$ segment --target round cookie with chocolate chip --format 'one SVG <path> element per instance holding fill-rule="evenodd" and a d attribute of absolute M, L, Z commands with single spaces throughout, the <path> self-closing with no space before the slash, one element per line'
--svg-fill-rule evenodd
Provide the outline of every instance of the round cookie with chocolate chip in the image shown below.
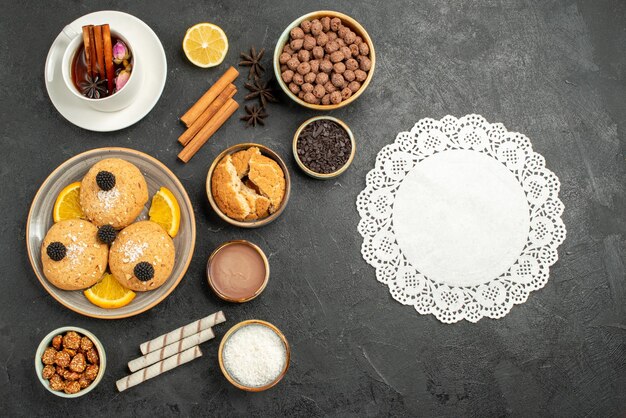
<path fill-rule="evenodd" d="M 117 229 L 125 227 L 132 223 L 140 214 L 148 200 L 148 190 L 145 178 L 136 166 L 124 160 L 115 158 L 108 158 L 100 161 L 92 166 L 81 182 L 80 195 L 80 204 L 86 217 L 98 226 L 109 225 Z"/>
<path fill-rule="evenodd" d="M 43 240 L 41 250 L 41 257 L 44 275 L 56 287 L 66 290 L 77 290 L 90 287 L 100 280 L 106 269 L 108 258 L 108 246 L 97 239 L 98 228 L 90 222 L 79 219 L 72 219 L 58 222 L 51 227 Z"/>
<path fill-rule="evenodd" d="M 121 231 L 112 245 L 109 254 L 109 265 L 111 272 L 121 285 L 134 291 L 146 291 L 158 288 L 168 279 L 173 269 L 175 258 L 175 247 L 172 239 L 160 225 L 150 221 L 141 221 L 130 225 Z"/>

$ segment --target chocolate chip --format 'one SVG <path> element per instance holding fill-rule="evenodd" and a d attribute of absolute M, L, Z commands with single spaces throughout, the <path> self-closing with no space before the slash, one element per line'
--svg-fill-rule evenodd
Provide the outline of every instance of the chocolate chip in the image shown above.
<path fill-rule="evenodd" d="M 348 134 L 344 128 L 336 122 L 328 120 L 317 120 L 306 125 L 299 135 L 296 146 L 298 155 L 303 164 L 308 168 L 315 172 L 322 174 L 329 174 L 337 171 L 347 163 L 352 150 L 352 145 Z"/>

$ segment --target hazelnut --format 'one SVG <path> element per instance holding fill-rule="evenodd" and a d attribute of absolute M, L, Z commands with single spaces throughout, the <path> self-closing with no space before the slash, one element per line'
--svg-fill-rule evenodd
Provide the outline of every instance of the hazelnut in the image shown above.
<path fill-rule="evenodd" d="M 328 74 L 323 72 L 316 74 L 316 83 L 319 84 L 323 85 L 328 82 L 329 78 Z"/>
<path fill-rule="evenodd" d="M 55 360 L 57 352 L 54 347 L 49 347 L 44 350 L 44 352 L 42 356 L 42 360 L 43 364 L 47 365 L 51 365 L 55 363 Z"/>
<path fill-rule="evenodd" d="M 80 349 L 85 352 L 92 348 L 94 346 L 92 341 L 87 337 L 82 337 L 81 340 L 80 345 Z"/>
<path fill-rule="evenodd" d="M 344 55 L 339 51 L 336 51 L 331 54 L 330 55 L 330 61 L 334 63 L 342 61 L 344 59 Z"/>
<path fill-rule="evenodd" d="M 327 35 L 329 39 L 329 42 L 337 39 L 337 35 L 336 32 L 328 32 Z"/>
<path fill-rule="evenodd" d="M 64 348 L 68 348 L 74 350 L 78 349 L 80 345 L 80 341 L 81 337 L 74 331 L 70 331 L 66 333 L 67 334 L 63 337 L 62 341 Z"/>
<path fill-rule="evenodd" d="M 84 373 L 84 377 L 90 381 L 91 381 L 95 380 L 98 374 L 99 370 L 99 366 L 95 364 L 92 364 L 87 366 Z"/>
<path fill-rule="evenodd" d="M 343 38 L 346 43 L 346 44 L 350 45 L 354 43 L 356 39 L 356 35 L 354 32 L 350 31 L 343 37 Z"/>
<path fill-rule="evenodd" d="M 324 49 L 321 47 L 323 46 L 315 46 L 312 50 L 313 57 L 317 59 L 321 59 L 324 55 Z M 319 45 L 319 42 L 318 43 Z"/>
<path fill-rule="evenodd" d="M 322 47 L 326 45 L 327 42 L 329 42 L 329 37 L 323 32 L 316 37 L 316 39 L 317 45 Z"/>
<path fill-rule="evenodd" d="M 358 45 L 354 44 L 350 44 L 352 45 L 349 45 L 349 48 L 353 57 L 357 57 L 359 54 L 359 50 Z"/>
<path fill-rule="evenodd" d="M 304 85 L 304 79 L 302 75 L 298 73 L 295 73 L 292 79 L 292 82 L 299 86 L 301 86 L 303 83 Z"/>
<path fill-rule="evenodd" d="M 286 53 L 290 54 L 290 55 L 294 53 L 295 52 L 291 47 L 289 43 L 287 43 L 283 48 L 283 52 Z"/>
<path fill-rule="evenodd" d="M 89 386 L 92 383 L 82 374 L 79 380 L 79 382 L 81 389 L 83 389 Z"/>
<path fill-rule="evenodd" d="M 80 385 L 78 381 L 72 381 L 66 383 L 63 390 L 67 394 L 74 394 L 80 391 Z"/>
<path fill-rule="evenodd" d="M 290 93 L 296 94 L 300 92 L 300 87 L 296 84 L 292 82 L 292 83 L 289 84 L 289 90 L 292 92 Z"/>
<path fill-rule="evenodd" d="M 333 65 L 333 69 L 335 73 L 339 74 L 343 74 L 344 73 L 346 69 L 346 65 L 342 62 L 338 62 Z"/>
<path fill-rule="evenodd" d="M 300 62 L 307 62 L 311 59 L 310 58 L 311 53 L 307 50 L 303 49 L 298 52 L 298 58 Z"/>
<path fill-rule="evenodd" d="M 49 383 L 51 389 L 57 391 L 61 391 L 63 390 L 65 386 L 65 382 L 63 381 L 62 377 L 57 374 L 55 374 L 50 378 Z"/>
<path fill-rule="evenodd" d="M 316 20 L 312 22 L 311 29 L 311 33 L 313 36 L 317 36 L 321 33 L 323 33 L 323 27 L 322 23 L 318 20 Z"/>
<path fill-rule="evenodd" d="M 300 51 L 299 50 L 303 47 L 304 41 L 303 39 L 295 39 L 291 41 L 289 45 L 294 52 Z"/>
<path fill-rule="evenodd" d="M 342 100 L 342 96 L 340 92 L 339 91 L 335 91 L 330 94 L 330 100 L 332 104 L 339 104 Z"/>
<path fill-rule="evenodd" d="M 291 58 L 286 64 L 289 69 L 293 71 L 297 70 L 298 67 L 300 63 L 298 59 L 296 58 Z"/>
<path fill-rule="evenodd" d="M 319 60 L 315 60 L 317 59 L 309 61 L 309 63 L 311 68 L 311 72 L 316 74 L 319 72 L 320 64 Z"/>
<path fill-rule="evenodd" d="M 55 367 L 49 364 L 45 366 L 44 367 L 42 371 L 42 377 L 47 380 L 49 380 L 55 373 L 56 372 Z"/>
<path fill-rule="evenodd" d="M 353 70 L 346 69 L 346 71 L 342 74 L 345 80 L 349 82 L 351 82 L 355 80 L 355 74 Z"/>
<path fill-rule="evenodd" d="M 99 362 L 99 356 L 97 352 L 93 347 L 92 349 L 88 350 L 85 355 L 90 364 L 98 364 Z"/>
<path fill-rule="evenodd" d="M 312 94 L 314 93 L 309 92 L 304 95 L 303 100 L 308 103 L 313 104 L 317 103 L 318 99 Z"/>
<path fill-rule="evenodd" d="M 348 27 L 344 26 L 341 26 L 337 31 L 339 37 L 345 40 L 346 35 L 350 32 L 350 29 Z"/>
<path fill-rule="evenodd" d="M 293 39 L 300 39 L 304 38 L 304 31 L 299 27 L 294 27 L 290 32 L 290 37 Z"/>
<path fill-rule="evenodd" d="M 307 62 L 303 62 L 299 64 L 297 68 L 297 72 L 302 75 L 304 75 L 310 72 L 310 64 Z"/>
<path fill-rule="evenodd" d="M 354 71 L 356 81 L 362 82 L 366 80 L 367 76 L 367 73 L 359 69 Z"/>
<path fill-rule="evenodd" d="M 354 71 L 355 70 L 359 68 L 359 64 L 356 59 L 352 58 L 350 58 L 346 62 L 345 61 L 346 69 Z"/>
<path fill-rule="evenodd" d="M 369 48 L 367 44 L 368 43 L 363 42 L 358 45 L 360 54 L 365 56 L 369 55 Z"/>
<path fill-rule="evenodd" d="M 314 87 L 313 92 L 314 96 L 318 99 L 321 99 L 326 93 L 325 89 L 324 88 L 321 84 L 318 84 Z"/>
<path fill-rule="evenodd" d="M 67 367 L 70 363 L 71 359 L 70 354 L 65 351 L 60 351 L 55 354 L 55 358 L 54 360 L 57 365 L 61 367 Z"/>
<path fill-rule="evenodd" d="M 307 82 L 308 83 L 304 83 L 301 87 L 302 91 L 306 92 L 304 93 L 309 93 L 313 91 L 314 88 L 312 84 Z"/>
<path fill-rule="evenodd" d="M 337 90 L 337 88 L 333 85 L 331 81 L 329 81 L 323 85 L 327 93 L 329 93 L 329 94 Z"/>
<path fill-rule="evenodd" d="M 329 41 L 324 47 L 324 49 L 327 54 L 331 54 L 336 51 L 338 51 L 339 47 L 338 43 L 335 41 Z"/>
<path fill-rule="evenodd" d="M 68 370 L 66 370 L 62 376 L 66 381 L 75 381 L 80 379 L 81 374 L 79 373 Z"/>
<path fill-rule="evenodd" d="M 314 83 L 316 79 L 316 73 L 312 72 L 305 74 L 304 79 L 305 83 Z"/>
<path fill-rule="evenodd" d="M 61 349 L 62 339 L 63 338 L 62 335 L 56 335 L 52 340 L 52 347 L 57 350 L 57 351 Z"/>
<path fill-rule="evenodd" d="M 291 59 L 291 55 L 287 53 L 283 52 L 279 57 L 279 60 L 280 64 L 286 64 L 289 59 Z"/>
<path fill-rule="evenodd" d="M 331 72 L 333 67 L 332 63 L 328 60 L 324 59 L 326 60 L 321 61 L 320 65 L 320 69 L 322 72 L 329 73 Z"/>
<path fill-rule="evenodd" d="M 353 81 L 348 84 L 348 88 L 354 93 L 360 89 L 361 85 L 360 83 L 356 81 Z"/>
<path fill-rule="evenodd" d="M 300 26 L 302 29 L 304 33 L 309 33 L 311 29 L 311 22 L 307 20 L 303 20 L 305 21 L 301 22 Z"/>
<path fill-rule="evenodd" d="M 288 71 L 284 71 L 281 75 L 282 80 L 286 83 L 291 83 L 292 79 L 293 79 L 294 73 L 292 70 L 286 70 Z"/>
<path fill-rule="evenodd" d="M 352 53 L 349 47 L 345 46 L 342 46 L 339 51 L 344 55 L 344 59 L 349 59 L 352 57 Z"/>
<path fill-rule="evenodd" d="M 322 97 L 321 102 L 321 104 L 324 105 L 329 105 L 330 103 L 330 94 L 326 94 Z"/>
<path fill-rule="evenodd" d="M 369 71 L 371 67 L 371 61 L 368 57 L 364 56 L 360 56 L 356 58 L 359 63 L 359 68 L 364 71 Z"/>
<path fill-rule="evenodd" d="M 72 359 L 69 365 L 69 369 L 73 372 L 82 373 L 84 370 L 86 366 L 86 359 L 83 353 L 77 353 Z M 76 380 L 78 379 L 74 379 L 72 380 Z"/>
<path fill-rule="evenodd" d="M 332 18 L 330 22 L 330 29 L 335 32 L 339 30 L 342 25 L 341 19 L 340 19 L 336 17 L 334 18 Z"/>
<path fill-rule="evenodd" d="M 314 37 L 310 35 L 305 35 L 305 36 L 303 44 L 303 48 L 310 51 L 311 50 L 316 46 L 316 41 Z"/>
<path fill-rule="evenodd" d="M 330 29 L 330 24 L 331 20 L 330 17 L 327 16 L 322 18 L 321 17 L 320 21 L 322 24 L 323 31 L 328 32 Z"/>
<path fill-rule="evenodd" d="M 349 98 L 352 94 L 352 90 L 347 87 L 346 86 L 341 92 L 342 99 L 345 100 Z"/>
<path fill-rule="evenodd" d="M 344 80 L 343 76 L 340 74 L 338 74 L 334 73 L 333 75 L 332 73 L 331 81 L 334 86 L 339 88 L 343 86 Z"/>

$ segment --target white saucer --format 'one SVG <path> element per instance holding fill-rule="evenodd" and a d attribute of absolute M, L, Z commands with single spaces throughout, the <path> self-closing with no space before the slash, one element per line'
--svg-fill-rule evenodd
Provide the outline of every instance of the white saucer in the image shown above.
<path fill-rule="evenodd" d="M 141 93 L 131 105 L 121 111 L 111 112 L 100 112 L 84 104 L 68 90 L 63 80 L 61 72 L 61 59 L 64 51 L 69 41 L 63 33 L 59 34 L 53 43 L 46 59 L 44 75 L 47 91 L 54 106 L 68 121 L 82 128 L 93 131 L 105 132 L 123 129 L 141 120 L 154 107 L 161 95 L 164 87 L 167 75 L 167 62 L 163 47 L 158 37 L 150 27 L 138 18 L 122 12 L 114 11 L 100 11 L 85 15 L 75 20 L 71 25 L 79 28 L 87 24 L 102 24 L 107 23 L 132 37 L 135 41 L 132 47 L 142 51 L 141 58 L 146 62 L 142 65 L 147 69 L 143 75 L 144 79 Z M 53 81 L 48 81 L 48 71 L 53 71 Z"/>

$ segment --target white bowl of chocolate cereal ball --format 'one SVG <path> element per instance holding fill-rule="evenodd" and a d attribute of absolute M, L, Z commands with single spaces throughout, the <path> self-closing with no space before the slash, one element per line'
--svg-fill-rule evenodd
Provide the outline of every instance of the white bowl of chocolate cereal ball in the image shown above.
<path fill-rule="evenodd" d="M 290 24 L 281 35 L 276 46 L 273 59 L 275 74 L 281 88 L 290 98 L 300 105 L 317 110 L 333 110 L 347 105 L 357 99 L 368 86 L 373 76 L 376 61 L 374 48 L 370 37 L 363 27 L 354 19 L 344 14 L 333 11 L 316 11 L 300 17 Z"/>
<path fill-rule="evenodd" d="M 82 396 L 94 389 L 102 379 L 105 371 L 106 357 L 104 349 L 101 343 L 91 332 L 78 327 L 66 326 L 54 330 L 44 337 L 37 349 L 35 359 L 35 370 L 40 381 L 45 388 L 57 396 L 67 398 L 74 398 Z"/>

